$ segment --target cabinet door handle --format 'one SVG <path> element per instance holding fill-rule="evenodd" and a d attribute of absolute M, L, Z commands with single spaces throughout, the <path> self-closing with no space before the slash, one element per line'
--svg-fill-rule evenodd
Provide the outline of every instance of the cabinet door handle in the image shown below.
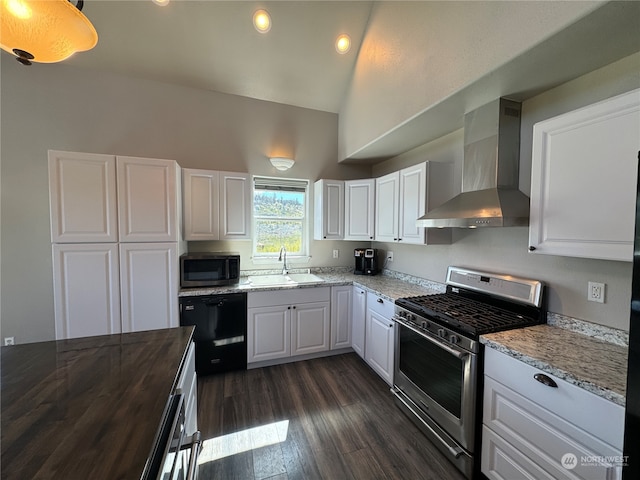
<path fill-rule="evenodd" d="M 384 303 L 382 299 L 380 298 L 378 298 L 377 301 L 379 303 Z"/>
<path fill-rule="evenodd" d="M 554 388 L 558 388 L 557 384 L 553 379 L 546 375 L 541 373 L 538 373 L 534 375 L 534 379 L 543 384 L 550 387 Z"/>

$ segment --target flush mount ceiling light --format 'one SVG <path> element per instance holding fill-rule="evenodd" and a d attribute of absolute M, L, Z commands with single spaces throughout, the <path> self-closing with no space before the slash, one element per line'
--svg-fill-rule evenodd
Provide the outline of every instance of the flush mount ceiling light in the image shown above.
<path fill-rule="evenodd" d="M 271 19 L 269 14 L 265 9 L 260 9 L 255 12 L 253 16 L 253 22 L 254 26 L 258 32 L 263 33 L 267 33 L 271 28 Z"/>
<path fill-rule="evenodd" d="M 280 157 L 272 157 L 274 158 L 270 158 L 270 161 L 273 166 L 277 169 L 281 171 L 285 171 L 289 169 L 294 165 L 295 161 L 292 159 Z"/>
<path fill-rule="evenodd" d="M 171 1 L 169 0 L 152 0 L 154 3 L 160 6 L 166 6 Z"/>
<path fill-rule="evenodd" d="M 351 40 L 348 34 L 342 34 L 337 37 L 335 44 L 336 51 L 340 54 L 346 54 L 350 50 L 351 44 Z"/>
<path fill-rule="evenodd" d="M 25 65 L 31 65 L 32 61 L 43 63 L 52 63 L 61 61 L 66 59 L 76 52 L 89 50 L 97 44 L 98 37 L 95 29 L 91 23 L 81 12 L 84 0 L 78 0 L 75 5 L 68 0 L 0 0 L 0 48 L 16 56 L 18 61 Z"/>

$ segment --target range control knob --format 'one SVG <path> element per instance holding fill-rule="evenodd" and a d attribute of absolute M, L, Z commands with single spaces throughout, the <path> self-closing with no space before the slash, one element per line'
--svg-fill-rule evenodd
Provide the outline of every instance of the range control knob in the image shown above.
<path fill-rule="evenodd" d="M 449 340 L 451 344 L 458 344 L 460 340 L 459 336 L 458 336 L 454 334 L 450 336 Z"/>
<path fill-rule="evenodd" d="M 442 338 L 446 338 L 446 332 L 445 330 L 441 328 L 442 329 L 438 329 L 438 336 Z"/>
<path fill-rule="evenodd" d="M 402 310 L 401 309 L 398 313 L 398 315 L 402 318 L 406 318 L 407 316 L 407 312 L 406 312 Z"/>
<path fill-rule="evenodd" d="M 423 329 L 427 329 L 429 325 L 428 322 L 423 320 L 422 322 L 421 320 L 421 326 Z"/>
<path fill-rule="evenodd" d="M 416 321 L 415 320 L 415 315 L 410 313 L 408 313 L 406 319 L 412 322 Z"/>

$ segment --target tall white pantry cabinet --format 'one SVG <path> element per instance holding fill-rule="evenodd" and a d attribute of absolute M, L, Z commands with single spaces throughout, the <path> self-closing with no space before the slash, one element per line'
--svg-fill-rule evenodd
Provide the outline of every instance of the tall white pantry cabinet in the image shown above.
<path fill-rule="evenodd" d="M 178 258 L 181 242 L 179 225 L 180 169 L 175 161 L 85 153 L 49 151 L 49 172 L 56 339 L 62 339 L 173 327 L 179 325 L 177 298 L 179 281 Z"/>

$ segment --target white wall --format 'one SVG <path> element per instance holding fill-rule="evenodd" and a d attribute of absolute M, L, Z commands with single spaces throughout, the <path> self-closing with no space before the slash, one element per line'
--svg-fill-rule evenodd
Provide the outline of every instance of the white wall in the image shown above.
<path fill-rule="evenodd" d="M 387 264 L 388 268 L 441 282 L 445 281 L 447 265 L 466 266 L 542 280 L 548 285 L 548 307 L 550 311 L 628 331 L 629 325 L 632 263 L 528 254 L 528 227 L 489 228 L 472 230 L 454 229 L 453 242 L 451 246 L 418 246 L 376 243 L 376 247 L 394 251 L 394 262 Z M 530 189 L 532 132 L 536 122 L 607 98 L 640 87 L 640 52 L 523 102 L 522 111 L 520 175 L 520 189 L 529 195 Z M 460 130 L 377 165 L 372 169 L 375 176 L 425 160 L 455 162 L 458 177 L 463 155 L 463 136 Z M 607 283 L 607 299 L 605 305 L 586 301 L 588 280 Z"/>
<path fill-rule="evenodd" d="M 358 57 L 351 85 L 340 113 L 339 142 L 339 158 L 344 159 L 391 130 L 494 70 L 601 5 L 603 2 L 540 2 L 536 1 L 454 2 L 384 2 L 374 4 L 369 23 Z"/>
<path fill-rule="evenodd" d="M 174 159 L 183 167 L 248 172 L 252 174 L 304 178 L 314 181 L 319 178 L 361 178 L 369 175 L 369 167 L 338 165 L 337 160 L 337 115 L 251 99 L 95 72 L 62 65 L 35 64 L 27 69 L 7 55 L 3 53 L 1 67 L 1 253 L 1 337 L 14 336 L 19 343 L 54 339 L 54 327 L 47 160 L 47 149 Z M 354 246 L 346 242 L 311 242 L 312 266 L 326 264 L 351 265 L 352 257 L 348 253 Z M 283 175 L 268 163 L 267 156 L 272 154 L 291 155 L 297 160 L 295 166 Z M 251 242 L 235 242 L 239 245 L 208 245 L 208 248 L 242 250 L 244 255 Z M 341 256 L 337 261 L 332 259 L 332 248 L 340 248 Z"/>

